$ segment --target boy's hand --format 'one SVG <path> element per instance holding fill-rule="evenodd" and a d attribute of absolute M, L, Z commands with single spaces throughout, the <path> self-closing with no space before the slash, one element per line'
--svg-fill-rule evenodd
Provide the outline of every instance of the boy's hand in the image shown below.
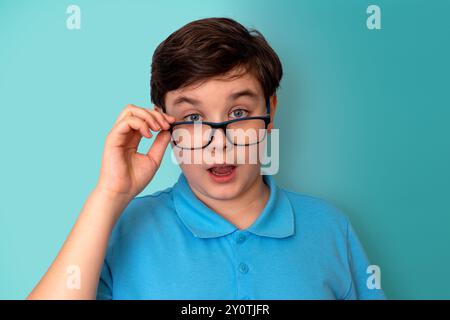
<path fill-rule="evenodd" d="M 165 151 L 170 140 L 170 134 L 167 130 L 169 129 L 169 123 L 174 122 L 175 118 L 158 111 L 142 108 L 132 105 L 128 105 L 120 114 L 113 127 L 107 136 L 103 153 L 100 175 L 96 188 L 111 195 L 116 196 L 124 197 L 130 201 L 146 187 L 152 179 L 159 167 Z M 148 130 L 150 129 L 155 132 L 160 131 L 157 135 L 152 145 L 146 154 L 137 153 L 138 146 L 142 137 L 150 138 L 154 135 Z"/>

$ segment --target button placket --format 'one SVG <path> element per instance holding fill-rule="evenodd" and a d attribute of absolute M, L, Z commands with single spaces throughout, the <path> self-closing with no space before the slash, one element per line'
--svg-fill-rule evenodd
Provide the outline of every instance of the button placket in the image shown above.
<path fill-rule="evenodd" d="M 249 235 L 244 231 L 238 231 L 235 235 L 234 241 L 235 239 L 236 260 L 238 293 L 238 299 L 242 299 L 246 297 L 248 300 L 251 295 L 251 290 L 250 286 L 251 282 L 251 270 L 247 254 L 247 246 L 245 245 L 248 240 Z"/>
<path fill-rule="evenodd" d="M 244 274 L 248 273 L 249 269 L 248 265 L 245 263 L 240 263 L 239 266 L 239 271 L 243 274 Z"/>
<path fill-rule="evenodd" d="M 245 242 L 246 238 L 246 235 L 241 233 L 237 236 L 236 241 L 236 243 L 241 244 L 244 242 Z"/>

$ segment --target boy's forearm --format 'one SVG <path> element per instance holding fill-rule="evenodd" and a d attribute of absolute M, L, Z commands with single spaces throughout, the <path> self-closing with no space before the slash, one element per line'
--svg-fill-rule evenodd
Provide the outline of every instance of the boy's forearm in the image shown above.
<path fill-rule="evenodd" d="M 116 221 L 131 199 L 96 188 L 91 193 L 87 199 L 77 220 L 62 248 L 46 273 L 26 299 L 95 299 L 98 282 L 105 255 L 109 237 Z M 79 287 L 73 277 L 80 277 Z"/>

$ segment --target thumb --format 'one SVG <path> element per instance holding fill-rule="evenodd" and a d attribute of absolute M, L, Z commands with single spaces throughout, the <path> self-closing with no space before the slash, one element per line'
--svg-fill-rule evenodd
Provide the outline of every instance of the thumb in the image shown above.
<path fill-rule="evenodd" d="M 157 167 L 159 167 L 161 163 L 163 157 L 168 144 L 170 141 L 171 136 L 169 131 L 164 130 L 159 132 L 147 153 L 147 157 L 149 157 Z"/>

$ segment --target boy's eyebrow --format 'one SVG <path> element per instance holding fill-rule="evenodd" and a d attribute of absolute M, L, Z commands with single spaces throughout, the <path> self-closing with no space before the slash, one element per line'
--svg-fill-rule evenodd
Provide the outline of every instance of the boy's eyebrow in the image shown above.
<path fill-rule="evenodd" d="M 254 100 L 258 99 L 258 94 L 255 92 L 249 89 L 245 89 L 241 90 L 231 94 L 228 98 L 228 100 L 235 100 L 239 98 L 240 97 L 248 97 Z M 200 105 L 201 101 L 197 99 L 183 95 L 181 95 L 174 100 L 173 105 L 175 106 L 182 103 L 188 103 L 192 105 Z"/>
<path fill-rule="evenodd" d="M 176 98 L 173 103 L 174 106 L 180 104 L 184 102 L 194 105 L 199 105 L 201 104 L 200 100 L 182 95 Z"/>
<path fill-rule="evenodd" d="M 235 100 L 239 98 L 240 97 L 244 97 L 242 96 L 248 97 L 254 100 L 257 100 L 258 96 L 259 95 L 255 92 L 249 89 L 243 89 L 243 90 L 236 92 L 232 94 L 228 97 L 228 100 Z"/>

